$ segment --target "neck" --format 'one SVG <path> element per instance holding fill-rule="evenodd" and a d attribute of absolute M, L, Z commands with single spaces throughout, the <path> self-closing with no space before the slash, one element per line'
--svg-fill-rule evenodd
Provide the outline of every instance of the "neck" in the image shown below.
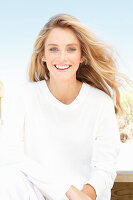
<path fill-rule="evenodd" d="M 49 80 L 45 81 L 47 82 L 47 85 L 50 91 L 53 95 L 56 98 L 60 101 L 65 104 L 68 104 L 72 102 L 77 96 L 82 86 L 82 83 L 81 82 L 77 80 L 67 81 L 66 82 L 64 81 L 61 82 L 49 79 Z"/>

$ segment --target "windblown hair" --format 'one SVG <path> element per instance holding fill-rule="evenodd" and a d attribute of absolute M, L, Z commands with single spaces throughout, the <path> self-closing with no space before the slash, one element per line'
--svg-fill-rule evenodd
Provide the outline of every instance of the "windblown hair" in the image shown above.
<path fill-rule="evenodd" d="M 29 69 L 29 80 L 35 82 L 49 79 L 50 77 L 49 71 L 47 67 L 45 62 L 42 61 L 42 57 L 44 53 L 44 47 L 45 41 L 48 35 L 52 29 L 58 27 L 71 29 L 76 35 L 81 45 L 81 54 L 84 59 L 84 62 L 80 64 L 78 69 L 76 73 L 76 79 L 82 82 L 84 82 L 90 85 L 103 91 L 110 96 L 113 100 L 116 114 L 120 111 L 124 111 L 120 102 L 120 94 L 119 87 L 123 85 L 117 77 L 127 80 L 127 79 L 123 74 L 119 73 L 116 67 L 116 61 L 113 55 L 114 51 L 112 47 L 101 42 L 87 27 L 82 24 L 79 20 L 72 16 L 67 14 L 59 14 L 54 16 L 48 21 L 40 32 L 35 42 L 34 46 L 34 50 L 32 55 L 30 64 Z"/>

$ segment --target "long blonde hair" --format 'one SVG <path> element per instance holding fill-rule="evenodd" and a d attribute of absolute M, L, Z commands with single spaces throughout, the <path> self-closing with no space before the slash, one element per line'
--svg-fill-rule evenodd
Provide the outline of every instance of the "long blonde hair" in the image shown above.
<path fill-rule="evenodd" d="M 67 14 L 59 14 L 54 16 L 48 21 L 40 32 L 35 42 L 34 46 L 34 50 L 32 55 L 30 64 L 29 69 L 29 80 L 35 82 L 42 80 L 50 79 L 50 74 L 45 62 L 42 61 L 42 57 L 44 53 L 44 47 L 45 41 L 49 33 L 53 28 L 57 27 L 68 28 L 73 30 L 80 42 L 81 46 L 81 54 L 84 59 L 84 62 L 80 64 L 78 69 L 76 73 L 76 79 L 82 82 L 85 82 L 90 85 L 103 91 L 110 96 L 113 100 L 116 113 L 123 110 L 122 106 L 120 102 L 120 93 L 119 88 L 122 84 L 117 77 L 117 76 L 127 80 L 127 79 L 123 74 L 119 73 L 116 67 L 116 61 L 113 55 L 114 52 L 112 47 L 103 43 L 98 39 L 96 37 L 87 27 L 82 24 L 79 20 L 72 16 Z"/>

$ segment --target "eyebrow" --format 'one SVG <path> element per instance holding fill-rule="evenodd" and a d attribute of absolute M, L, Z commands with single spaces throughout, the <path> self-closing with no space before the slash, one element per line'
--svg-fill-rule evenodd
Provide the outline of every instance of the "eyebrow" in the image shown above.
<path fill-rule="evenodd" d="M 69 43 L 71 44 L 67 44 L 66 46 L 70 46 L 75 45 L 73 46 L 78 46 L 78 44 L 74 43 Z M 55 44 L 51 43 L 46 46 L 58 46 L 58 44 Z"/>

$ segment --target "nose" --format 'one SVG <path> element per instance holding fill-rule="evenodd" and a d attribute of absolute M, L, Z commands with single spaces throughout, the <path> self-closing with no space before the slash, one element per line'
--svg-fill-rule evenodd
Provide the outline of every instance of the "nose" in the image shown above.
<path fill-rule="evenodd" d="M 66 52 L 67 51 L 63 50 L 61 52 L 60 50 L 59 56 L 59 60 L 62 62 L 66 60 L 67 56 Z"/>

